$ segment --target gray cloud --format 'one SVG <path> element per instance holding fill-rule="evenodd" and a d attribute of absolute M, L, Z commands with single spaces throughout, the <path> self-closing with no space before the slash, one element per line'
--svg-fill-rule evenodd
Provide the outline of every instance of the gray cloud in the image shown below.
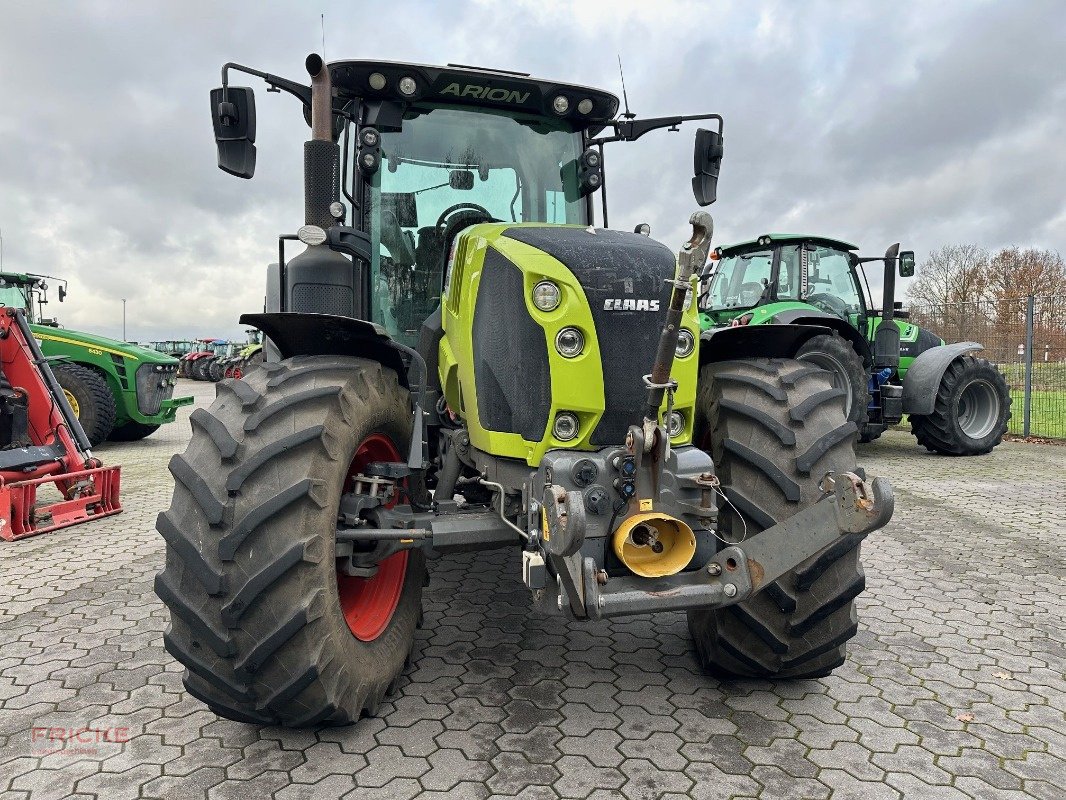
<path fill-rule="evenodd" d="M 1015 243 L 1066 250 L 1066 148 L 1066 73 L 1059 63 L 1066 19 L 1055 2 L 897 4 L 669 2 L 511 2 L 327 4 L 327 56 L 484 64 L 619 90 L 615 55 L 623 56 L 631 105 L 641 116 L 714 110 L 726 116 L 726 155 L 715 213 L 720 243 L 774 230 L 802 230 L 841 236 L 874 253 L 896 238 L 923 254 L 946 242 L 967 241 L 991 248 Z M 122 297 L 129 298 L 129 338 L 239 334 L 237 315 L 261 306 L 264 265 L 274 257 L 277 234 L 300 223 L 300 146 L 307 131 L 292 100 L 259 92 L 259 167 L 253 182 L 237 181 L 217 171 L 206 99 L 224 61 L 235 60 L 299 78 L 304 54 L 320 46 L 318 10 L 296 2 L 136 4 L 101 1 L 76 5 L 4 3 L 0 16 L 0 216 L 6 268 L 63 275 L 72 280 L 72 294 L 58 312 L 65 324 L 120 335 Z M 650 134 L 639 142 L 607 148 L 611 224 L 622 229 L 648 220 L 656 237 L 672 245 L 681 241 L 693 202 L 687 186 L 693 125 L 677 133 Z"/>

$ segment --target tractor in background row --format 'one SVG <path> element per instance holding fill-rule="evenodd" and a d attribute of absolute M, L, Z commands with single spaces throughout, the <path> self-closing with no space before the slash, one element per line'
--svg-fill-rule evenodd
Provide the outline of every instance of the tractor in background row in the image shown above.
<path fill-rule="evenodd" d="M 18 273 L 0 273 L 0 305 L 22 309 L 45 357 L 50 358 L 52 371 L 93 447 L 105 441 L 130 441 L 142 439 L 176 418 L 177 408 L 193 403 L 193 397 L 173 398 L 179 361 L 155 350 L 88 333 L 61 328 L 56 318 L 45 317 L 49 279 L 58 282 L 58 300 L 63 302 L 67 294 L 66 281 L 48 276 Z"/>
<path fill-rule="evenodd" d="M 983 347 L 974 341 L 947 345 L 940 337 L 909 322 L 895 297 L 895 277 L 914 275 L 914 253 L 892 245 L 882 257 L 860 257 L 855 245 L 827 237 L 789 234 L 766 234 L 753 240 L 715 249 L 704 273 L 700 299 L 702 340 L 712 347 L 719 336 L 735 337 L 737 326 L 754 332 L 761 326 L 790 326 L 791 346 L 781 353 L 822 367 L 832 375 L 834 390 L 843 396 L 848 419 L 858 426 L 861 441 L 872 441 L 906 414 L 917 441 L 931 451 L 949 455 L 986 454 L 1002 441 L 1010 416 L 1011 397 L 1004 377 L 991 362 L 973 355 Z M 883 303 L 879 309 L 873 303 L 863 265 L 870 262 L 884 263 Z M 756 334 L 748 354 L 758 355 Z"/>
<path fill-rule="evenodd" d="M 713 123 L 695 134 L 693 193 L 700 206 L 714 201 L 722 154 L 722 117 L 712 114 L 642 119 L 619 113 L 619 99 L 603 90 L 483 68 L 356 60 L 329 63 L 312 54 L 306 61 L 310 86 L 231 63 L 210 98 L 220 168 L 250 179 L 256 162 L 253 90 L 228 84 L 233 71 L 251 74 L 300 99 L 312 136 L 304 145 L 304 226 L 278 239 L 278 261 L 267 269 L 266 311 L 240 317 L 264 333 L 265 362 L 239 379 L 222 380 L 212 406 L 193 411 L 191 444 L 171 461 L 173 500 L 156 522 L 167 552 L 154 589 L 171 614 L 164 647 L 185 666 L 184 687 L 220 715 L 252 723 L 294 726 L 348 724 L 375 712 L 409 660 L 421 614 L 427 554 L 510 548 L 534 609 L 581 620 L 685 610 L 698 657 L 711 673 L 727 678 L 808 678 L 826 675 L 845 661 L 845 644 L 857 631 L 855 599 L 864 586 L 859 543 L 893 514 L 891 486 L 856 471 L 855 430 L 827 373 L 812 363 L 768 356 L 790 344 L 775 326 L 761 326 L 763 344 L 750 356 L 748 330 L 701 341 L 693 290 L 711 245 L 712 223 L 705 211 L 692 214 L 692 237 L 676 253 L 640 233 L 608 229 L 604 147 L 696 119 Z M 599 191 L 601 227 L 595 224 L 593 197 Z M 285 251 L 295 240 L 305 248 L 291 259 Z"/>

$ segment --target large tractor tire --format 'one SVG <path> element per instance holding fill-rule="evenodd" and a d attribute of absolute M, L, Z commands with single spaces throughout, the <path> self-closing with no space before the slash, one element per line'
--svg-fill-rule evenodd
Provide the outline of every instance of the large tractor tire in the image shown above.
<path fill-rule="evenodd" d="M 211 361 L 207 368 L 207 377 L 210 381 L 217 382 L 222 379 L 223 375 L 222 373 L 224 368 L 220 360 L 216 358 L 211 360 Z"/>
<path fill-rule="evenodd" d="M 828 471 L 855 471 L 855 423 L 845 418 L 840 392 L 821 369 L 802 361 L 756 359 L 709 364 L 701 370 L 696 413 L 695 442 L 712 455 L 725 500 L 719 499 L 719 533 L 727 542 L 740 542 L 808 507 L 822 495 L 817 485 Z M 825 676 L 845 661 L 845 643 L 857 633 L 856 597 L 866 586 L 859 554 L 862 536 L 845 536 L 745 602 L 716 611 L 689 611 L 687 620 L 697 653 L 704 668 L 720 678 L 809 678 Z"/>
<path fill-rule="evenodd" d="M 91 445 L 96 446 L 107 440 L 113 429 L 117 411 L 115 398 L 103 376 L 93 368 L 69 362 L 53 364 L 51 368 L 70 405 L 86 434 Z"/>
<path fill-rule="evenodd" d="M 400 551 L 382 562 L 373 578 L 349 577 L 336 571 L 336 530 L 340 498 L 351 477 L 373 462 L 400 460 L 411 433 L 411 400 L 393 372 L 366 358 L 304 356 L 269 365 L 244 379 L 219 382 L 215 403 L 192 413 L 193 437 L 186 452 L 170 460 L 176 486 L 171 507 L 158 517 L 157 528 L 167 542 L 165 568 L 156 576 L 156 593 L 169 609 L 172 621 L 164 637 L 165 648 L 187 668 L 183 678 L 187 690 L 221 716 L 248 722 L 292 727 L 348 724 L 374 712 L 408 662 L 416 627 L 420 624 L 425 562 L 421 550 Z"/>
<path fill-rule="evenodd" d="M 192 362 L 190 370 L 190 377 L 199 381 L 204 381 L 208 380 L 210 367 L 215 358 L 203 357 Z"/>
<path fill-rule="evenodd" d="M 124 442 L 133 441 L 137 441 L 147 437 L 159 429 L 160 425 L 156 424 L 144 424 L 131 421 L 119 426 L 113 428 L 109 437 L 110 441 L 119 441 Z"/>
<path fill-rule="evenodd" d="M 941 380 L 932 415 L 910 415 L 911 429 L 919 444 L 936 453 L 958 456 L 978 455 L 987 453 L 1000 443 L 1007 430 L 1012 400 L 1004 377 L 988 360 L 965 354 L 952 362 Z"/>
<path fill-rule="evenodd" d="M 848 341 L 835 331 L 831 334 L 816 336 L 807 341 L 796 354 L 796 358 L 816 365 L 830 374 L 833 387 L 844 393 L 844 403 L 846 418 L 855 424 L 860 433 L 860 438 L 871 440 L 862 436 L 869 418 L 870 391 L 867 371 L 862 358 Z"/>

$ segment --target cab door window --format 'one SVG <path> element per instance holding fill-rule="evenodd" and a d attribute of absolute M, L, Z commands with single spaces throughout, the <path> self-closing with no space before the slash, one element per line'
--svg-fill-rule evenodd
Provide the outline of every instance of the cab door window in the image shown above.
<path fill-rule="evenodd" d="M 864 315 L 859 286 L 852 268 L 850 254 L 845 251 L 819 245 L 808 251 L 808 276 L 806 301 L 821 310 L 848 321 Z"/>

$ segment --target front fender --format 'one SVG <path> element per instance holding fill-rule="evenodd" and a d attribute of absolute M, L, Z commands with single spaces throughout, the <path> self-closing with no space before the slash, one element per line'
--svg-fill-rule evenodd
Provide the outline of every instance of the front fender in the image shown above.
<path fill-rule="evenodd" d="M 736 359 L 759 358 L 792 358 L 802 345 L 815 336 L 830 334 L 831 328 L 810 324 L 767 324 L 714 328 L 705 331 L 700 335 L 699 365 Z"/>
<path fill-rule="evenodd" d="M 982 344 L 972 342 L 959 343 L 930 348 L 916 357 L 908 369 L 903 381 L 903 412 L 907 414 L 926 415 L 933 413 L 937 393 L 944 374 L 950 364 L 957 358 L 968 353 L 984 349 Z"/>
<path fill-rule="evenodd" d="M 339 355 L 361 357 L 377 361 L 396 372 L 402 386 L 409 388 L 406 368 L 399 351 L 383 328 L 366 321 L 343 316 L 296 312 L 243 314 L 238 322 L 261 330 L 283 359 L 299 355 Z"/>

